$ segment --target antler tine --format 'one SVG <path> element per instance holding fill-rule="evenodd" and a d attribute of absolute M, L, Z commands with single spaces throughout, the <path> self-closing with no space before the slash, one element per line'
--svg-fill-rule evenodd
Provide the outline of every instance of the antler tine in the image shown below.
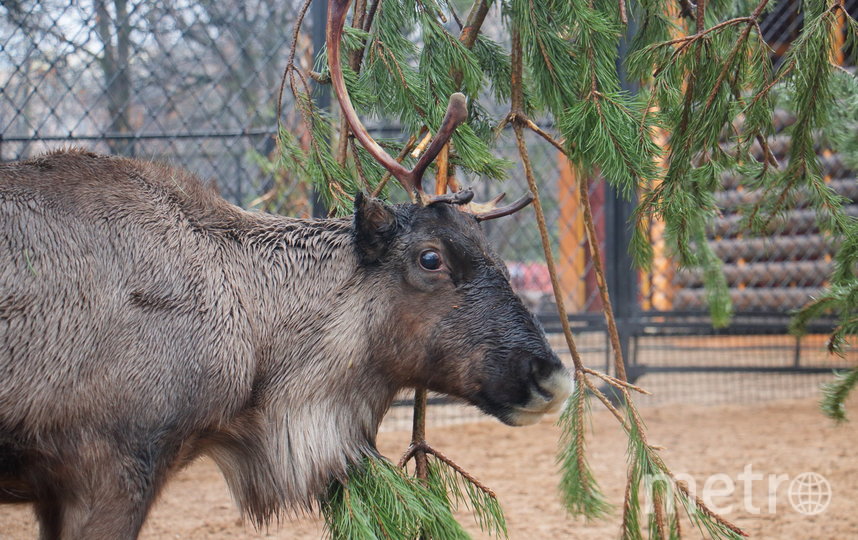
<path fill-rule="evenodd" d="M 412 173 L 393 158 L 373 139 L 360 121 L 357 114 L 352 105 L 345 84 L 341 66 L 340 53 L 340 44 L 348 11 L 350 0 L 329 0 L 326 40 L 329 67 L 331 75 L 331 81 L 341 108 L 349 126 L 357 138 L 368 152 L 392 174 L 410 193 L 416 190 L 421 191 L 420 186 L 414 182 Z"/>
<path fill-rule="evenodd" d="M 457 205 L 466 205 L 471 202 L 474 196 L 474 192 L 469 189 L 463 189 L 461 191 L 431 196 L 428 200 L 428 204 L 441 203 L 445 203 Z"/>
<path fill-rule="evenodd" d="M 514 202 L 503 207 L 480 213 L 475 214 L 475 218 L 479 221 L 483 221 L 497 218 L 509 215 L 518 211 L 525 207 L 533 201 L 535 196 L 529 191 L 526 194 Z M 495 200 L 499 200 L 502 196 L 495 199 Z"/>
<path fill-rule="evenodd" d="M 326 36 L 326 41 L 331 81 L 344 116 L 354 135 L 371 155 L 392 174 L 411 195 L 416 194 L 418 204 L 446 203 L 466 206 L 473 198 L 473 192 L 468 190 L 433 196 L 426 195 L 422 188 L 422 177 L 425 171 L 449 141 L 457 127 L 465 121 L 468 113 L 466 96 L 458 92 L 450 96 L 446 113 L 440 127 L 428 146 L 412 170 L 408 170 L 387 153 L 370 135 L 359 119 L 354 109 L 346 88 L 341 65 L 341 49 L 340 44 L 349 7 L 351 0 L 329 0 Z M 507 206 L 473 214 L 479 222 L 511 214 L 528 205 L 533 199 L 533 195 L 528 192 L 525 196 Z M 504 197 L 503 193 L 489 203 L 489 207 L 496 205 Z"/>
<path fill-rule="evenodd" d="M 490 200 L 488 204 L 495 206 L 503 200 L 506 196 L 506 192 L 501 192 L 501 193 Z"/>
<path fill-rule="evenodd" d="M 450 96 L 447 109 L 441 125 L 428 146 L 415 165 L 411 172 L 414 183 L 418 186 L 418 191 L 422 192 L 422 187 L 421 183 L 424 172 L 431 162 L 435 159 L 452 136 L 455 129 L 467 119 L 467 101 L 465 95 L 457 92 Z"/>
<path fill-rule="evenodd" d="M 394 159 L 373 139 L 360 121 L 347 92 L 341 66 L 340 45 L 350 0 L 329 0 L 326 40 L 331 81 L 344 116 L 355 136 L 369 153 L 393 175 L 408 192 L 412 194 L 416 192 L 418 203 L 425 204 L 443 201 L 436 197 L 425 195 L 422 186 L 422 177 L 427 167 L 434 160 L 451 137 L 456 128 L 467 119 L 467 99 L 462 93 L 455 93 L 450 97 L 446 113 L 441 125 L 428 146 L 412 170 L 408 170 Z"/>

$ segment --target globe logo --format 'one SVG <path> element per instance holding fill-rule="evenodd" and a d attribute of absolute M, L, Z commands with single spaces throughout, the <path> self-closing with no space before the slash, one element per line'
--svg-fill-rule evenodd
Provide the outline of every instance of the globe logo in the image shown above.
<path fill-rule="evenodd" d="M 830 485 L 826 478 L 819 474 L 814 472 L 804 472 L 796 477 L 790 482 L 788 490 L 788 495 L 790 503 L 795 510 L 800 513 L 806 515 L 816 515 L 825 511 L 831 501 L 832 494 L 832 490 Z"/>

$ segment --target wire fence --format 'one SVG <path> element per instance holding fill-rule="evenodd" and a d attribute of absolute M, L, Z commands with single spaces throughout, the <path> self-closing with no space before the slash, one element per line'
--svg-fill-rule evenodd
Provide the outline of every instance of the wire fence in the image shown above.
<path fill-rule="evenodd" d="M 253 152 L 268 153 L 273 147 L 276 93 L 298 6 L 294 2 L 252 1 L 211 2 L 99 0 L 75 2 L 46 0 L 3 3 L 0 9 L 0 159 L 21 159 L 62 145 L 83 144 L 98 151 L 170 162 L 189 168 L 204 178 L 217 178 L 217 185 L 226 197 L 241 204 L 258 192 L 271 180 L 250 161 Z"/>
<path fill-rule="evenodd" d="M 244 207 L 273 187 L 276 178 L 262 162 L 275 151 L 278 89 L 300 3 L 294 1 L 110 0 L 21 0 L 0 4 L 0 161 L 24 159 L 61 146 L 82 145 L 97 151 L 167 162 L 189 169 L 213 183 L 225 198 Z M 589 180 L 589 192 L 609 274 L 619 287 L 615 297 L 630 368 L 657 395 L 643 402 L 720 402 L 809 396 L 830 367 L 854 364 L 858 356 L 831 360 L 819 334 L 798 340 L 785 334 L 785 313 L 801 305 L 824 285 L 837 241 L 819 234 L 812 212 L 800 202 L 763 237 L 747 237 L 739 228 L 739 208 L 753 202 L 753 194 L 738 189 L 738 177 L 727 175 L 717 199 L 722 210 L 709 232 L 709 240 L 722 259 L 737 312 L 776 316 L 777 324 L 758 318 L 738 319 L 729 335 L 714 334 L 705 317 L 705 296 L 699 271 L 678 269 L 666 252 L 659 223 L 652 224 L 656 258 L 651 273 L 637 272 L 624 252 L 622 201 L 601 181 Z M 609 370 L 607 345 L 592 260 L 587 249 L 575 175 L 562 156 L 531 133 L 528 142 L 541 187 L 564 292 L 588 365 Z M 509 265 L 512 283 L 527 305 L 541 316 L 549 332 L 558 330 L 551 286 L 532 213 L 526 212 L 486 223 L 487 234 Z M 776 56 L 794 39 L 803 22 L 797 2 L 789 0 L 772 9 L 761 26 Z M 858 181 L 836 154 L 820 149 L 828 185 L 852 201 L 858 200 Z M 309 16 L 297 48 L 302 65 L 311 66 L 314 50 L 311 32 L 319 20 Z M 770 145 L 781 160 L 790 142 L 782 133 L 792 120 L 783 114 L 775 118 L 780 131 Z M 295 180 L 287 186 L 300 204 L 289 210 L 304 216 L 310 211 L 305 185 Z M 527 190 L 523 172 L 518 164 L 503 189 L 514 196 Z M 297 129 L 297 115 L 287 91 L 280 120 L 287 129 Z M 498 152 L 517 163 L 514 141 L 503 135 Z M 498 188 L 471 178 L 482 196 Z M 502 26 L 490 17 L 486 30 L 497 34 Z M 447 421 L 475 416 L 458 410 Z M 845 2 L 850 13 L 858 11 L 858 0 Z M 858 204 L 851 204 L 847 212 L 858 216 Z"/>

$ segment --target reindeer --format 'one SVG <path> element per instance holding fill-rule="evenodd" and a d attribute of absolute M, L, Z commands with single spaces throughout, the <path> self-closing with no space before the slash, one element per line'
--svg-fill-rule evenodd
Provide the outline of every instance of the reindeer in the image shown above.
<path fill-rule="evenodd" d="M 156 164 L 69 149 L 26 161 L 0 165 L 0 225 L 3 231 L 0 273 L 0 503 L 33 503 L 43 539 L 135 539 L 154 500 L 170 475 L 199 455 L 211 456 L 220 468 L 243 514 L 262 526 L 284 511 L 315 509 L 329 484 L 366 455 L 375 455 L 376 429 L 394 397 L 402 388 L 421 387 L 463 399 L 510 425 L 534 424 L 545 412 L 556 411 L 570 393 L 570 380 L 535 319 L 511 290 L 504 265 L 487 244 L 479 222 L 513 212 L 530 202 L 527 197 L 510 206 L 469 214 L 470 191 L 428 197 L 421 189 L 421 176 L 466 113 L 462 96 L 454 96 L 442 127 L 413 170 L 406 171 L 370 139 L 350 104 L 339 66 L 339 43 L 348 0 L 333 1 L 328 43 L 333 84 L 354 134 L 415 195 L 416 203 L 394 206 L 357 194 L 352 219 L 305 220 L 248 212 L 227 203 L 187 172 Z"/>

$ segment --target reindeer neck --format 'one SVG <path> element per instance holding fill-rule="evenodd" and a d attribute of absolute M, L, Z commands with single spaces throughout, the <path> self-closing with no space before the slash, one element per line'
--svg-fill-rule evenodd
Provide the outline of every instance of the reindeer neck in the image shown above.
<path fill-rule="evenodd" d="M 257 356 L 256 411 L 265 418 L 267 446 L 275 477 L 281 479 L 285 507 L 304 506 L 322 491 L 333 478 L 344 474 L 348 463 L 374 452 L 375 434 L 396 390 L 373 363 L 369 340 L 374 323 L 381 315 L 373 311 L 384 307 L 366 306 L 373 284 L 366 281 L 354 251 L 350 220 L 299 220 L 260 215 L 261 226 L 247 233 L 245 245 L 251 260 L 243 270 L 253 274 L 258 302 L 256 309 Z"/>
<path fill-rule="evenodd" d="M 286 325 L 290 328 L 301 326 L 311 314 L 318 315 L 330 302 L 330 296 L 342 287 L 356 272 L 351 221 L 344 219 L 311 220 L 280 217 L 267 214 L 245 214 L 250 224 L 242 227 L 240 251 L 236 256 L 237 270 L 243 274 L 246 281 L 254 284 L 254 294 L 257 298 L 256 308 L 258 321 L 265 327 Z"/>

